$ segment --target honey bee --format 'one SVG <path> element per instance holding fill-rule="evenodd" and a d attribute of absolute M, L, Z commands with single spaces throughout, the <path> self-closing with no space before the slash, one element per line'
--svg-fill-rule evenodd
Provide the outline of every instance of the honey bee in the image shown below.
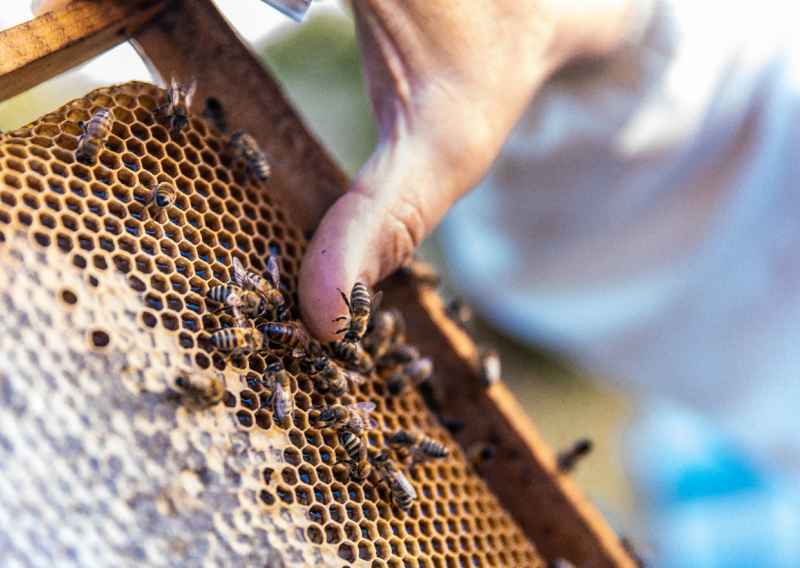
<path fill-rule="evenodd" d="M 180 132 L 188 125 L 188 110 L 191 104 L 196 88 L 196 81 L 194 77 L 187 79 L 185 83 L 180 83 L 175 75 L 172 75 L 169 88 L 167 90 L 167 104 L 166 104 L 154 110 L 157 111 L 167 108 L 167 112 L 161 118 L 171 117 L 172 121 L 172 126 L 175 132 Z"/>
<path fill-rule="evenodd" d="M 215 331 L 210 338 L 211 345 L 221 351 L 229 352 L 233 355 L 244 354 L 254 354 L 263 351 L 267 348 L 267 341 L 263 334 L 260 330 L 252 328 L 243 329 L 239 328 L 229 328 Z"/>
<path fill-rule="evenodd" d="M 548 568 L 575 568 L 575 565 L 565 559 L 561 558 L 558 558 L 547 563 Z"/>
<path fill-rule="evenodd" d="M 366 375 L 371 374 L 374 368 L 374 364 L 372 359 L 368 353 L 358 344 L 335 341 L 330 344 L 331 349 L 335 358 L 343 362 L 348 369 Z"/>
<path fill-rule="evenodd" d="M 230 285 L 219 285 L 210 288 L 206 296 L 213 301 L 223 304 L 223 307 L 216 311 L 228 309 L 232 310 L 237 326 L 241 328 L 247 327 L 245 316 L 253 318 L 263 317 L 269 308 L 263 296 L 254 292 Z"/>
<path fill-rule="evenodd" d="M 112 115 L 108 109 L 100 109 L 92 116 L 87 126 L 80 120 L 79 125 L 83 128 L 84 132 L 78 143 L 78 147 L 76 151 L 76 158 L 78 162 L 87 165 L 93 165 L 101 151 L 104 144 L 111 130 L 113 119 Z"/>
<path fill-rule="evenodd" d="M 579 461 L 587 456 L 593 450 L 593 442 L 589 439 L 578 439 L 570 448 L 561 452 L 557 455 L 557 465 L 559 470 L 566 473 L 571 472 Z"/>
<path fill-rule="evenodd" d="M 396 395 L 403 391 L 408 384 L 419 385 L 428 381 L 433 377 L 433 365 L 430 359 L 426 357 L 412 362 L 403 366 L 398 370 L 391 373 L 385 378 L 385 382 L 391 394 Z"/>
<path fill-rule="evenodd" d="M 360 341 L 364 334 L 371 317 L 377 310 L 383 295 L 382 292 L 378 292 L 370 299 L 366 286 L 360 282 L 356 282 L 351 291 L 350 301 L 341 289 L 339 291 L 349 311 L 349 320 L 346 327 L 335 332 L 338 333 L 346 332 L 342 341 L 348 343 L 356 343 Z M 342 316 L 332 321 L 338 321 L 348 319 L 348 316 Z"/>
<path fill-rule="evenodd" d="M 200 372 L 193 372 L 181 374 L 175 381 L 176 385 L 186 393 L 193 396 L 207 401 L 209 405 L 215 404 L 221 400 L 224 394 L 225 390 L 220 380 L 216 378 Z"/>
<path fill-rule="evenodd" d="M 376 312 L 367 327 L 367 331 L 362 340 L 362 344 L 364 348 L 373 358 L 376 362 L 380 360 L 389 349 L 398 344 L 404 342 L 405 328 L 405 324 L 401 314 L 396 308 Z"/>
<path fill-rule="evenodd" d="M 177 191 L 171 183 L 167 182 L 161 182 L 156 185 L 151 187 L 151 192 L 145 205 L 146 207 L 155 201 L 158 213 L 175 203 L 177 195 Z"/>
<path fill-rule="evenodd" d="M 258 329 L 264 334 L 266 338 L 274 342 L 279 343 L 293 350 L 291 354 L 295 357 L 300 357 L 316 352 L 316 348 L 312 349 L 312 342 L 309 337 L 308 333 L 301 322 L 297 321 L 292 323 L 270 322 L 259 326 Z M 321 356 L 321 348 L 319 352 Z"/>
<path fill-rule="evenodd" d="M 268 384 L 274 384 L 273 404 L 274 414 L 280 423 L 294 411 L 294 399 L 291 393 L 290 386 L 290 378 L 282 363 L 276 363 L 266 367 L 264 374 L 264 382 Z"/>
<path fill-rule="evenodd" d="M 239 286 L 245 289 L 258 293 L 264 297 L 269 306 L 268 309 L 275 310 L 284 304 L 284 298 L 279 290 L 280 284 L 280 274 L 278 265 L 274 256 L 271 256 L 267 263 L 267 267 L 272 280 L 272 284 L 267 280 L 254 272 L 245 270 L 243 266 L 237 257 L 233 257 L 233 261 L 234 279 Z"/>
<path fill-rule="evenodd" d="M 347 463 L 350 467 L 350 478 L 359 483 L 363 483 L 369 475 L 370 467 L 367 457 L 367 449 L 362 437 L 346 430 L 340 433 L 339 437 L 348 459 L 341 460 L 336 463 Z"/>
<path fill-rule="evenodd" d="M 421 355 L 417 347 L 409 344 L 401 344 L 393 347 L 383 355 L 380 361 L 380 366 L 383 368 L 391 367 L 401 365 L 406 365 L 420 359 Z"/>
<path fill-rule="evenodd" d="M 463 330 L 468 332 L 472 331 L 474 323 L 474 313 L 468 304 L 462 299 L 457 298 L 448 303 L 445 309 L 445 315 Z"/>
<path fill-rule="evenodd" d="M 476 472 L 480 474 L 486 470 L 495 460 L 497 450 L 495 445 L 488 443 L 478 442 L 468 447 L 466 454 L 467 459 L 476 471 Z"/>
<path fill-rule="evenodd" d="M 415 256 L 410 256 L 397 270 L 398 274 L 405 279 L 409 281 L 416 282 L 425 286 L 436 287 L 440 284 L 441 278 L 437 271 L 428 263 Z"/>
<path fill-rule="evenodd" d="M 500 381 L 501 379 L 501 363 L 499 355 L 495 349 L 484 345 L 479 347 L 479 360 L 478 375 L 484 387 L 488 387 Z"/>
<path fill-rule="evenodd" d="M 320 411 L 318 419 L 318 426 L 325 427 L 330 427 L 342 431 L 347 430 L 358 436 L 362 434 L 364 430 L 378 429 L 378 424 L 368 413 L 373 411 L 377 405 L 371 402 L 361 402 L 344 406 L 340 405 L 325 406 Z"/>
<path fill-rule="evenodd" d="M 407 448 L 413 457 L 413 463 L 420 463 L 428 459 L 434 459 L 448 457 L 451 451 L 445 446 L 432 438 L 420 433 L 411 432 L 406 430 L 399 430 L 392 435 L 389 441 L 390 445 L 394 446 Z"/>
<path fill-rule="evenodd" d="M 213 97 L 206 98 L 204 114 L 203 115 L 209 124 L 220 132 L 226 132 L 226 124 L 224 108 L 219 100 Z"/>
<path fill-rule="evenodd" d="M 268 181 L 271 171 L 266 155 L 253 137 L 243 131 L 240 130 L 233 133 L 231 140 L 230 145 L 235 147 L 239 155 L 246 163 L 247 167 L 245 176 L 246 181 L 252 173 L 261 181 L 264 182 Z"/>
<path fill-rule="evenodd" d="M 319 372 L 313 374 L 314 383 L 317 390 L 323 394 L 329 392 L 335 396 L 340 397 L 346 394 L 350 391 L 350 383 L 357 385 L 364 384 L 365 378 L 361 375 L 353 371 L 342 369 L 334 362 L 326 358 L 324 364 Z M 319 363 L 315 363 L 318 369 Z"/>
<path fill-rule="evenodd" d="M 374 464 L 381 478 L 381 482 L 385 482 L 388 484 L 393 502 L 400 509 L 405 512 L 410 511 L 414 500 L 417 496 L 416 492 L 406 476 L 400 471 L 396 467 L 393 461 L 387 455 L 382 455 L 375 458 Z"/>

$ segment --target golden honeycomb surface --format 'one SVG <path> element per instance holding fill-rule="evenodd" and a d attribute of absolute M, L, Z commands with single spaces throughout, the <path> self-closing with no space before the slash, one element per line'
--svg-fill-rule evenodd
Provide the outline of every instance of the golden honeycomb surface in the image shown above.
<path fill-rule="evenodd" d="M 176 134 L 154 109 L 165 103 L 165 91 L 154 85 L 136 82 L 96 90 L 23 128 L 0 135 L 0 453 L 0 560 L 4 566 L 300 566 L 423 567 L 544 566 L 531 544 L 474 471 L 412 387 L 392 397 L 376 375 L 341 399 L 319 393 L 290 356 L 279 350 L 228 360 L 209 345 L 210 332 L 234 325 L 230 315 L 210 313 L 219 307 L 205 297 L 210 287 L 232 281 L 232 256 L 262 275 L 269 255 L 278 255 L 288 306 L 295 305 L 296 279 L 306 242 L 270 194 L 270 186 L 245 177 L 245 167 L 228 145 L 230 136 L 214 130 L 193 113 L 186 130 Z M 346 467 L 333 463 L 346 456 L 333 429 L 316 427 L 316 410 L 327 404 L 373 401 L 379 429 L 367 432 L 370 456 L 388 452 L 387 437 L 398 428 L 421 431 L 450 447 L 450 457 L 404 469 L 419 496 L 407 515 L 392 505 L 389 491 L 374 471 L 363 485 L 349 481 Z M 282 360 L 289 371 L 296 410 L 285 423 L 276 423 L 259 380 L 267 364 Z M 113 129 L 95 165 L 88 167 L 74 160 L 82 126 L 101 107 L 112 111 Z M 220 381 L 224 389 L 218 403 L 187 392 L 175 382 L 189 375 Z M 144 207 L 151 187 L 164 180 L 179 190 L 175 204 L 161 212 Z"/>

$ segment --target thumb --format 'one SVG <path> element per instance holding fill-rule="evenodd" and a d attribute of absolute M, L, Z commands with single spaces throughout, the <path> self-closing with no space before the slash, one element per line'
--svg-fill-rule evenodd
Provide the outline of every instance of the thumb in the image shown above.
<path fill-rule="evenodd" d="M 350 190 L 335 203 L 324 216 L 305 253 L 299 276 L 299 296 L 302 319 L 310 331 L 323 342 L 337 339 L 333 332 L 341 327 L 340 323 L 333 324 L 333 319 L 348 312 L 337 288 L 348 294 L 358 279 L 370 286 L 390 274 L 403 262 L 430 231 L 455 199 L 435 191 L 427 156 L 431 154 L 407 139 L 399 142 L 383 141 L 351 184 Z"/>

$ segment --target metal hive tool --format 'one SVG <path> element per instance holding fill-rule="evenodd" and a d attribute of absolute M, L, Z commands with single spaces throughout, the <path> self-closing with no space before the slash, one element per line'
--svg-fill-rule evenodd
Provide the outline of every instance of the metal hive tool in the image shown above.
<path fill-rule="evenodd" d="M 232 254 L 251 269 L 263 274 L 268 254 L 278 255 L 289 307 L 295 303 L 296 279 L 306 241 L 270 195 L 269 184 L 244 179 L 244 166 L 227 146 L 229 139 L 193 115 L 185 132 L 176 133 L 152 111 L 164 103 L 164 90 L 146 83 L 130 83 L 93 92 L 0 139 L 0 304 L 5 312 L 0 324 L 0 548 L 9 566 L 155 565 L 440 567 L 544 565 L 525 536 L 465 460 L 462 453 L 413 388 L 391 397 L 378 378 L 370 380 L 340 402 L 372 401 L 382 430 L 417 429 L 450 447 L 451 457 L 426 463 L 407 473 L 419 496 L 408 515 L 396 509 L 374 470 L 365 485 L 349 482 L 344 466 L 332 464 L 345 455 L 333 429 L 316 429 L 314 409 L 338 400 L 318 393 L 291 357 L 278 351 L 227 361 L 208 344 L 209 332 L 232 324 L 231 316 L 210 314 L 205 295 L 211 286 L 230 282 Z M 294 375 L 291 381 L 296 408 L 290 423 L 276 424 L 258 380 L 267 365 L 280 359 Z M 115 117 L 110 137 L 95 166 L 78 164 L 73 157 L 82 131 L 78 123 L 103 106 Z M 157 216 L 145 213 L 146 187 L 172 180 L 179 191 L 176 203 Z M 220 402 L 177 386 L 185 378 L 221 383 Z M 371 455 L 388 450 L 388 434 L 373 429 L 367 436 Z"/>

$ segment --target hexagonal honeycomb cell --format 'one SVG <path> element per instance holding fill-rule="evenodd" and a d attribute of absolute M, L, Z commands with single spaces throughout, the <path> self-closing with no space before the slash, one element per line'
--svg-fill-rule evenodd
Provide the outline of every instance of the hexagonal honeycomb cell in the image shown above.
<path fill-rule="evenodd" d="M 231 282 L 234 256 L 251 270 L 264 274 L 268 255 L 278 256 L 289 311 L 296 305 L 297 274 L 306 242 L 270 193 L 270 186 L 245 175 L 245 166 L 228 146 L 229 138 L 193 114 L 185 131 L 176 134 L 155 110 L 165 102 L 164 89 L 138 82 L 97 90 L 0 139 L 0 305 L 4 306 L 0 412 L 0 498 L 5 504 L 0 520 L 0 542 L 26 542 L 8 555 L 22 564 L 70 560 L 71 565 L 139 564 L 166 565 L 340 566 L 453 568 L 505 566 L 545 566 L 532 546 L 471 467 L 446 430 L 440 426 L 413 387 L 391 397 L 376 374 L 342 399 L 318 392 L 290 355 L 278 349 L 247 357 L 227 357 L 210 346 L 209 333 L 235 324 L 205 297 L 210 287 Z M 353 483 L 340 459 L 346 456 L 334 429 L 316 427 L 318 410 L 323 405 L 373 401 L 378 428 L 365 437 L 370 457 L 389 452 L 406 473 L 418 496 L 407 514 L 397 509 L 374 467 L 365 484 Z M 388 433 L 399 428 L 418 430 L 450 447 L 450 457 L 411 467 L 387 446 Z M 290 373 L 295 410 L 283 424 L 276 421 L 260 378 L 267 365 L 281 360 Z M 93 167 L 74 160 L 82 126 L 101 107 L 113 115 L 111 132 Z M 172 182 L 179 192 L 174 204 L 157 213 L 147 204 L 150 188 L 162 181 Z M 186 380 L 202 385 L 192 395 Z M 70 517 L 69 528 L 56 521 Z"/>

